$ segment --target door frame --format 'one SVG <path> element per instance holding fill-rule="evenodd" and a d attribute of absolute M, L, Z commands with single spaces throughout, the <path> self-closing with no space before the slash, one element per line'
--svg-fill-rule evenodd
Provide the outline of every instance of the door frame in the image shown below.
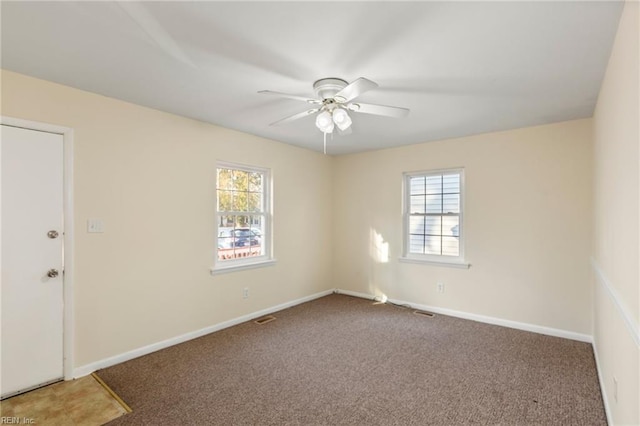
<path fill-rule="evenodd" d="M 0 116 L 0 124 L 20 128 L 63 135 L 63 207 L 64 229 L 63 247 L 64 261 L 63 286 L 63 370 L 64 380 L 70 380 L 74 378 L 74 338 L 75 334 L 74 317 L 74 294 L 73 290 L 74 270 L 74 235 L 73 170 L 73 138 L 74 132 L 71 128 L 45 123 L 5 116 Z"/>

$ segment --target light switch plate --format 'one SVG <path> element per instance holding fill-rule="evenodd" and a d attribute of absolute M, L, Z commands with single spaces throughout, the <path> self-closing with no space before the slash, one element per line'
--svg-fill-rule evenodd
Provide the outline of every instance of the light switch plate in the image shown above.
<path fill-rule="evenodd" d="M 105 229 L 104 221 L 101 219 L 88 219 L 87 222 L 87 232 L 90 233 L 103 233 Z"/>

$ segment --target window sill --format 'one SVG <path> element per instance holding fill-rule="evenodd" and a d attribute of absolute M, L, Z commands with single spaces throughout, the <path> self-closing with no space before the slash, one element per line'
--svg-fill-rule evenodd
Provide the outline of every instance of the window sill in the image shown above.
<path fill-rule="evenodd" d="M 267 260 L 261 261 L 251 263 L 239 264 L 212 267 L 210 270 L 211 275 L 216 275 L 245 270 L 258 268 L 271 266 L 275 265 L 276 261 L 275 259 L 271 259 Z"/>
<path fill-rule="evenodd" d="M 448 267 L 462 269 L 470 269 L 471 264 L 463 262 L 456 261 L 436 260 L 432 260 L 420 259 L 408 257 L 400 257 L 398 261 L 405 263 L 410 263 L 431 265 L 435 266 Z"/>

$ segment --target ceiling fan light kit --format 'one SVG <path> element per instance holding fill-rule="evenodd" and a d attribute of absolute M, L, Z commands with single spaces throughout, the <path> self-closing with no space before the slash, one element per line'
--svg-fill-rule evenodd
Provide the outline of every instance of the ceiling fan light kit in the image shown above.
<path fill-rule="evenodd" d="M 329 111 L 325 110 L 318 115 L 316 119 L 316 127 L 324 133 L 331 133 L 334 128 L 334 122 L 332 118 L 332 114 Z"/>
<path fill-rule="evenodd" d="M 346 110 L 342 108 L 338 107 L 332 111 L 332 117 L 334 122 L 338 127 L 339 129 L 343 131 L 350 127 L 352 121 Z"/>
<path fill-rule="evenodd" d="M 317 128 L 324 133 L 326 142 L 326 135 L 333 132 L 336 125 L 341 132 L 349 129 L 353 119 L 349 116 L 348 111 L 399 118 L 408 116 L 409 109 L 397 107 L 371 104 L 353 103 L 351 101 L 365 92 L 378 87 L 377 83 L 362 77 L 350 83 L 340 78 L 325 78 L 317 80 L 312 86 L 319 99 L 307 98 L 302 96 L 264 90 L 257 93 L 274 95 L 295 100 L 301 100 L 319 107 L 293 115 L 270 124 L 275 125 L 284 124 L 312 114 L 319 113 L 315 122 Z"/>

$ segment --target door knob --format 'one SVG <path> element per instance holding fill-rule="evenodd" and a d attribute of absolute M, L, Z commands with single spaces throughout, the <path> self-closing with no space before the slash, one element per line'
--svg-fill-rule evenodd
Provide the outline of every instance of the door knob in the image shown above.
<path fill-rule="evenodd" d="M 48 238 L 53 239 L 57 238 L 59 235 L 59 234 L 56 230 L 52 230 L 47 233 Z"/>
<path fill-rule="evenodd" d="M 59 274 L 58 270 L 56 269 L 51 269 L 47 272 L 47 276 L 51 278 L 54 278 L 58 276 Z"/>

